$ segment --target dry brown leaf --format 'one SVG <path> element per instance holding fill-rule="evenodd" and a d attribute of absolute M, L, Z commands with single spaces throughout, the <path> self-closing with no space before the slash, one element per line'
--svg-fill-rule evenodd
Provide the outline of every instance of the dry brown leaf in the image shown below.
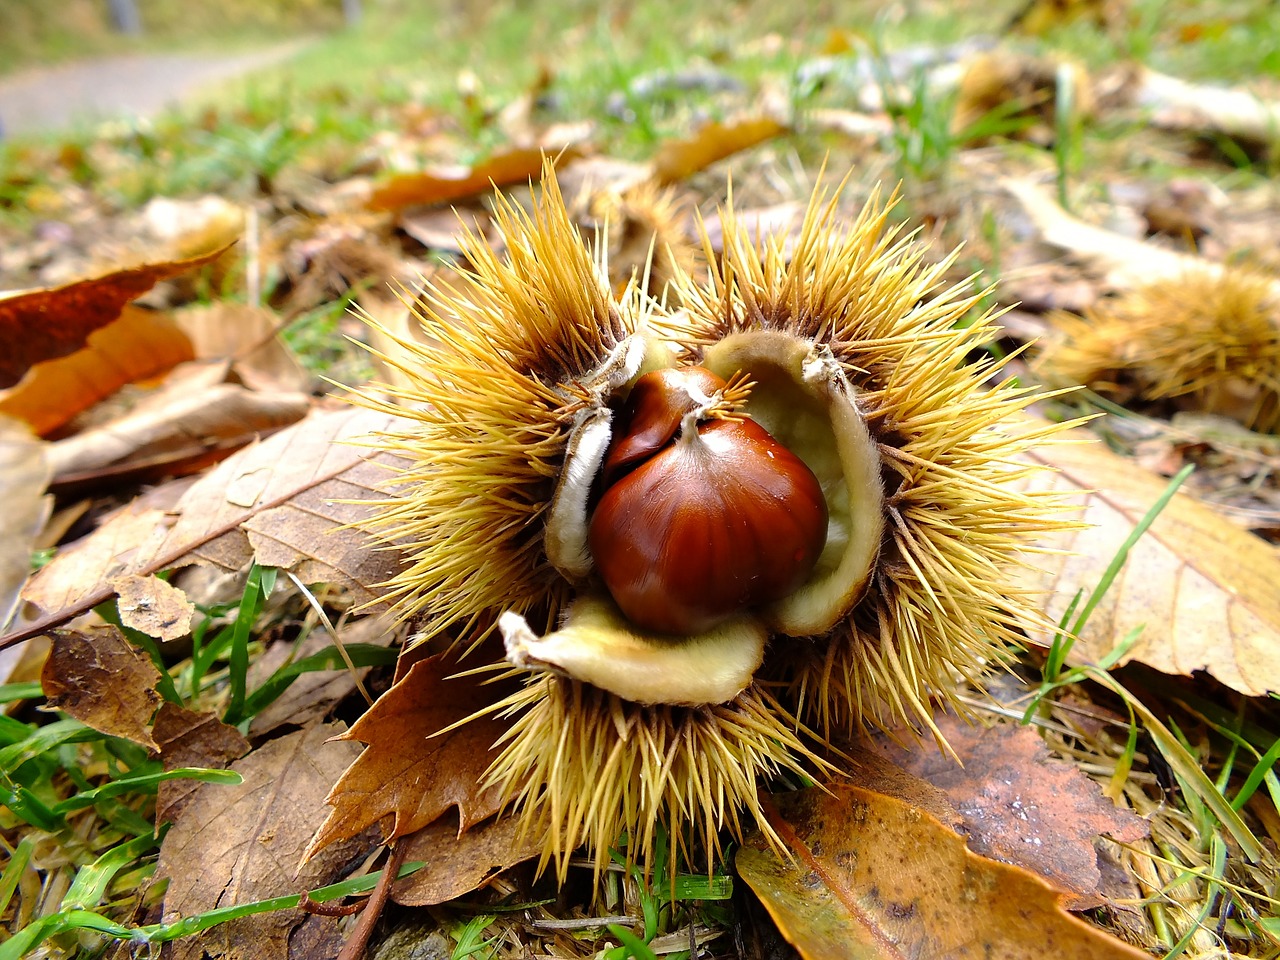
<path fill-rule="evenodd" d="M 132 646 L 115 626 L 102 626 L 89 631 L 59 631 L 52 634 L 53 643 L 42 673 L 41 682 L 49 706 L 62 710 L 94 729 L 111 736 L 121 737 L 157 750 L 150 728 L 151 720 L 161 699 L 156 690 L 159 672 L 146 654 Z"/>
<path fill-rule="evenodd" d="M 143 294 L 158 282 L 211 262 L 225 252 L 224 248 L 202 256 L 189 259 L 148 264 L 73 283 L 57 288 L 28 291 L 0 299 L 0 341 L 8 345 L 0 359 L 0 388 L 13 387 L 37 363 L 69 355 L 81 349 L 92 332 L 104 327 L 119 316 L 125 304 Z"/>
<path fill-rule="evenodd" d="M 393 476 L 386 457 L 351 442 L 373 431 L 394 429 L 395 417 L 355 408 L 314 412 L 301 422 L 233 456 L 189 486 L 176 503 L 153 506 L 147 501 L 133 504 L 103 524 L 98 530 L 62 551 L 29 582 L 23 596 L 46 612 L 43 618 L 0 640 L 1 647 L 38 633 L 111 598 L 110 579 L 125 573 L 148 574 L 198 561 L 237 571 L 251 560 L 292 571 L 304 581 L 347 585 L 361 601 L 377 599 L 372 586 L 386 580 L 399 561 L 393 552 L 373 548 L 367 535 L 342 526 L 363 516 L 368 507 L 334 500 L 366 500 L 379 496 L 378 487 Z"/>
<path fill-rule="evenodd" d="M 935 721 L 960 762 L 933 749 L 907 749 L 879 737 L 872 747 L 910 773 L 943 790 L 963 819 L 963 831 L 971 850 L 983 856 L 1024 867 L 1073 895 L 1067 905 L 1074 910 L 1090 909 L 1105 902 L 1098 894 L 1101 877 L 1094 841 L 1102 834 L 1127 843 L 1147 836 L 1146 822 L 1104 797 L 1100 787 L 1071 764 L 1051 759 L 1041 737 L 1033 728 L 1005 723 L 989 728 L 973 725 L 948 714 L 935 717 Z M 909 802 L 911 798 L 880 789 Z"/>
<path fill-rule="evenodd" d="M 311 377 L 279 335 L 282 320 L 270 310 L 238 302 L 221 301 L 189 308 L 175 314 L 175 322 L 190 339 L 198 358 L 231 358 L 236 376 L 251 390 L 269 392 L 309 392 L 311 385 Z"/>
<path fill-rule="evenodd" d="M 173 641 L 190 633 L 195 607 L 182 591 L 157 577 L 127 574 L 113 579 L 110 584 L 118 596 L 118 610 L 122 624 L 162 641 Z"/>
<path fill-rule="evenodd" d="M 691 138 L 667 140 L 660 145 L 653 161 L 655 179 L 664 184 L 679 182 L 720 160 L 785 133 L 790 128 L 771 117 L 757 116 L 724 123 L 713 121 L 703 125 Z"/>
<path fill-rule="evenodd" d="M 159 375 L 179 364 L 196 357 L 190 340 L 178 327 L 169 314 L 126 305 L 115 320 L 89 334 L 83 347 L 71 354 L 37 364 L 29 370 L 18 385 L 0 394 L 0 413 L 26 421 L 39 435 L 47 435 L 127 384 Z"/>
<path fill-rule="evenodd" d="M 0 415 L 0 546 L 0 629 L 4 629 L 10 621 L 16 606 L 21 588 L 31 572 L 31 558 L 37 537 L 49 518 L 53 500 L 44 494 L 51 476 L 44 443 L 33 437 L 26 427 Z"/>
<path fill-rule="evenodd" d="M 156 714 L 152 732 L 165 770 L 189 767 L 220 769 L 249 752 L 250 744 L 235 728 L 222 722 L 213 713 L 199 713 L 165 702 Z M 202 785 L 197 781 L 180 778 L 159 784 L 156 806 L 156 823 L 176 822 L 190 798 Z"/>
<path fill-rule="evenodd" d="M 223 383 L 194 392 L 181 377 L 151 399 L 147 405 L 110 422 L 56 442 L 49 451 L 56 481 L 63 483 L 81 481 L 111 467 L 117 475 L 121 467 L 179 462 L 213 449 L 224 449 L 229 442 L 238 447 L 256 434 L 272 432 L 300 420 L 310 407 L 311 399 L 304 393 L 266 393 L 249 390 L 237 384 Z"/>
<path fill-rule="evenodd" d="M 128 564 L 137 548 L 165 524 L 168 512 L 190 485 L 190 481 L 179 481 L 155 489 L 137 498 L 110 515 L 95 532 L 60 550 L 53 560 L 30 579 L 22 592 L 22 597 L 43 612 L 65 605 L 65 601 L 78 602 L 84 593 L 105 585 L 109 579 L 128 571 Z M 97 600 L 67 614 L 67 618 L 83 613 L 103 600 Z M 112 594 L 107 590 L 98 590 L 108 600 Z"/>
<path fill-rule="evenodd" d="M 499 817 L 483 822 L 459 834 L 457 825 L 448 818 L 441 818 L 406 839 L 405 862 L 423 861 L 425 866 L 413 874 L 400 880 L 393 886 L 391 897 L 397 903 L 408 906 L 427 906 L 446 902 L 481 887 L 499 872 L 540 854 L 543 840 L 529 831 L 522 832 L 518 818 Z"/>
<path fill-rule="evenodd" d="M 501 187 L 540 179 L 546 152 L 536 147 L 516 147 L 496 152 L 486 160 L 473 166 L 444 169 L 419 173 L 397 175 L 375 188 L 368 202 L 368 208 L 375 211 L 398 211 L 408 207 L 448 203 Z M 555 158 L 557 162 L 566 162 L 579 154 L 574 148 L 568 148 Z"/>
<path fill-rule="evenodd" d="M 323 815 L 322 797 L 357 750 L 350 744 L 328 742 L 342 730 L 340 725 L 317 726 L 271 741 L 230 766 L 245 779 L 240 785 L 202 784 L 189 802 L 182 817 L 167 834 L 160 851 L 157 876 L 169 879 L 164 905 L 165 916 L 186 915 L 304 891 L 333 881 L 358 850 L 336 846 L 298 868 L 301 854 Z M 287 958 L 289 932 L 306 918 L 301 911 L 276 911 L 231 921 L 174 943 L 173 960 L 200 960 L 225 957 L 262 959 Z"/>
<path fill-rule="evenodd" d="M 782 860 L 757 833 L 742 846 L 735 859 L 738 871 L 767 907 L 782 932 L 807 960 L 931 957 L 1021 960 L 1028 957 L 1052 957 L 1056 960 L 1141 960 L 1149 955 L 1113 938 L 1063 910 L 1057 890 L 1020 867 L 988 860 L 966 849 L 965 840 L 926 813 L 900 800 L 851 786 L 835 785 L 827 792 L 816 787 L 774 797 L 766 812 L 792 857 Z"/>
<path fill-rule="evenodd" d="M 433 735 L 494 702 L 502 693 L 474 676 L 452 677 L 460 668 L 456 658 L 436 656 L 417 662 L 401 680 L 379 698 L 341 739 L 366 743 L 366 748 L 332 789 L 327 801 L 334 807 L 309 848 L 308 857 L 337 840 L 347 839 L 390 816 L 393 822 L 386 834 L 388 840 L 411 834 L 432 823 L 451 807 L 457 806 L 463 831 L 497 812 L 497 790 L 482 790 L 478 784 L 492 758 L 491 749 L 506 725 L 490 716 L 476 719 L 442 736 Z"/>
<path fill-rule="evenodd" d="M 1168 674 L 1189 675 L 1201 669 L 1238 692 L 1257 697 L 1280 688 L 1280 556 L 1275 548 L 1233 524 L 1212 509 L 1184 495 L 1176 495 L 1130 553 L 1127 563 L 1088 621 L 1071 653 L 1072 663 L 1097 662 L 1137 626 L 1144 628 L 1120 663 L 1136 660 Z M 1089 527 L 1067 532 L 1043 545 L 1070 553 L 1041 556 L 1025 574 L 1029 587 L 1047 592 L 1043 607 L 1056 623 L 1079 590 L 1092 591 L 1125 539 L 1165 489 L 1167 483 L 1095 441 L 1039 447 L 1028 456 L 1057 470 L 1039 474 L 1036 485 L 1066 491 L 1095 491 L 1083 495 L 1079 516 Z M 1082 431 L 1078 439 L 1092 439 Z"/>

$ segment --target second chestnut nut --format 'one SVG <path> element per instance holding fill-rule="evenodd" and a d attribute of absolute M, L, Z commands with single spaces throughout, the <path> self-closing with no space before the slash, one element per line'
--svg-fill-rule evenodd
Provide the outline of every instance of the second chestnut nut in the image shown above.
<path fill-rule="evenodd" d="M 622 410 L 602 467 L 604 490 L 589 522 L 589 546 L 600 574 L 614 601 L 631 622 L 644 629 L 684 635 L 702 632 L 748 609 L 785 597 L 807 579 L 821 554 L 827 535 L 828 513 L 820 482 L 807 465 L 752 419 L 730 410 L 725 381 L 705 367 L 682 367 L 655 371 L 638 378 Z"/>

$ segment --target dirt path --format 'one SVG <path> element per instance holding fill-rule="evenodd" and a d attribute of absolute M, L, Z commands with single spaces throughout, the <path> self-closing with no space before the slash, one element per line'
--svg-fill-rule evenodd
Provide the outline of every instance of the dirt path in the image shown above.
<path fill-rule="evenodd" d="M 0 79 L 0 134 L 7 135 L 65 128 L 80 122 L 123 116 L 147 116 L 187 98 L 200 89 L 289 59 L 309 41 L 299 40 L 264 49 L 228 56 L 204 54 L 173 54 L 135 55 L 98 59 L 56 67 L 32 69 Z"/>

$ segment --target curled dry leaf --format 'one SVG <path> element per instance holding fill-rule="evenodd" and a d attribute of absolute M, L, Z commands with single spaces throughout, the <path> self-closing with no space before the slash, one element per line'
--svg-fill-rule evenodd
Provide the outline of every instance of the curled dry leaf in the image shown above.
<path fill-rule="evenodd" d="M 31 558 L 36 539 L 49 517 L 52 501 L 44 493 L 51 476 L 44 443 L 38 440 L 21 424 L 0 416 L 0 630 L 10 623 L 22 586 L 31 571 Z"/>
<path fill-rule="evenodd" d="M 368 509 L 356 502 L 377 496 L 377 488 L 393 475 L 387 465 L 394 460 L 351 442 L 376 430 L 393 430 L 396 417 L 347 407 L 339 411 L 316 411 L 301 422 L 233 456 L 194 483 L 172 505 L 154 506 L 142 501 L 123 510 L 90 535 L 67 548 L 29 582 L 23 596 L 46 612 L 42 619 L 0 640 L 0 647 L 27 638 L 111 598 L 110 579 L 125 573 L 148 574 L 201 561 L 228 570 L 238 570 L 251 561 L 292 571 L 306 582 L 336 583 L 351 588 L 360 601 L 377 599 L 373 586 L 389 577 L 397 562 L 392 552 L 371 549 L 367 535 L 344 527 Z"/>
<path fill-rule="evenodd" d="M 1272 142 L 1280 125 L 1280 101 L 1265 99 L 1248 90 L 1195 83 L 1145 68 L 1139 72 L 1132 93 L 1133 99 L 1140 106 L 1152 111 L 1151 119 L 1158 126 L 1201 133 L 1211 132 L 1263 144 Z"/>
<path fill-rule="evenodd" d="M 779 136 L 790 129 L 784 124 L 768 116 L 754 116 L 724 123 L 713 121 L 703 125 L 691 138 L 667 140 L 660 145 L 653 161 L 654 176 L 660 183 L 669 184 L 679 182 L 720 160 Z"/>
<path fill-rule="evenodd" d="M 232 383 L 220 383 L 195 392 L 180 378 L 144 408 L 55 443 L 49 452 L 56 480 L 66 482 L 85 478 L 99 471 L 146 464 L 179 462 L 229 443 L 239 446 L 257 433 L 270 433 L 304 417 L 312 400 L 304 393 L 260 393 Z"/>
<path fill-rule="evenodd" d="M 1280 690 L 1280 557 L 1275 548 L 1225 519 L 1209 507 L 1181 494 L 1175 496 L 1129 554 L 1128 562 L 1089 619 L 1071 653 L 1073 663 L 1097 662 L 1134 630 L 1141 627 L 1137 640 L 1119 662 L 1138 661 L 1168 674 L 1187 675 L 1202 670 L 1233 689 L 1253 697 Z M 1045 610 L 1056 623 L 1079 590 L 1089 593 L 1132 530 L 1162 493 L 1168 483 L 1094 441 L 1035 448 L 1027 456 L 1057 469 L 1037 476 L 1036 485 L 1083 492 L 1078 516 L 1087 526 L 1060 534 L 1043 545 L 1065 552 L 1038 555 L 1035 567 L 1024 572 L 1031 588 L 1046 592 Z"/>
<path fill-rule="evenodd" d="M 112 580 L 110 585 L 118 595 L 118 611 L 123 625 L 163 641 L 173 641 L 190 633 L 195 607 L 182 591 L 156 576 L 141 576 L 134 574 L 127 574 Z"/>
<path fill-rule="evenodd" d="M 1194 271 L 1214 279 L 1220 277 L 1224 269 L 1222 264 L 1196 256 L 1168 250 L 1151 243 L 1136 240 L 1090 224 L 1071 215 L 1050 198 L 1039 185 L 1022 180 L 1007 178 L 1002 185 L 1021 205 L 1042 240 L 1094 265 L 1107 275 L 1108 282 L 1119 289 L 1129 289 L 1166 279 L 1176 279 Z M 1280 294 L 1280 280 L 1275 285 Z"/>
<path fill-rule="evenodd" d="M 150 728 L 152 718 L 161 700 L 155 688 L 160 674 L 147 655 L 133 647 L 115 626 L 106 626 L 87 631 L 59 631 L 52 634 L 52 647 L 42 673 L 41 682 L 49 706 L 62 710 L 99 732 L 127 739 L 153 749 L 158 749 Z"/>
<path fill-rule="evenodd" d="M 180 329 L 169 314 L 126 305 L 115 320 L 89 334 L 83 346 L 75 352 L 34 365 L 16 386 L 0 394 L 0 413 L 23 420 L 38 434 L 47 435 L 127 384 L 159 375 L 179 364 L 194 359 L 196 355 L 190 340 Z"/>
<path fill-rule="evenodd" d="M 405 839 L 407 862 L 423 861 L 425 866 L 413 874 L 400 880 L 393 886 L 391 896 L 395 902 L 407 906 L 427 906 L 446 902 L 478 888 L 502 870 L 540 854 L 543 840 L 528 830 L 522 833 L 518 819 L 498 816 L 460 833 L 456 824 L 449 818 L 441 818 Z"/>
<path fill-rule="evenodd" d="M 363 845 L 338 845 L 298 868 L 303 850 L 323 814 L 322 797 L 357 750 L 351 745 L 330 740 L 341 731 L 341 725 L 318 725 L 271 741 L 230 766 L 244 778 L 240 785 L 202 784 L 162 844 L 156 874 L 169 880 L 164 902 L 164 917 L 187 916 L 206 911 L 299 892 L 333 882 L 354 857 L 363 853 Z M 302 912 L 281 910 L 233 920 L 174 943 L 174 960 L 201 960 L 224 957 L 287 958 L 289 932 L 304 920 Z"/>
<path fill-rule="evenodd" d="M 493 756 L 491 748 L 505 730 L 505 724 L 489 716 L 475 719 L 445 734 L 436 734 L 493 703 L 503 693 L 475 676 L 451 677 L 460 668 L 455 658 L 436 656 L 418 662 L 354 724 L 341 739 L 366 743 L 366 749 L 333 787 L 327 801 L 334 807 L 307 850 L 310 857 L 334 842 L 356 835 L 386 817 L 393 818 L 387 839 L 409 835 L 436 821 L 448 808 L 457 806 L 463 831 L 498 812 L 497 789 L 481 789 L 479 783 Z"/>
<path fill-rule="evenodd" d="M 0 358 L 0 389 L 14 386 L 37 363 L 69 355 L 81 349 L 92 332 L 106 326 L 119 316 L 125 304 L 143 294 L 158 282 L 211 262 L 226 252 L 224 248 L 190 259 L 146 264 L 55 288 L 27 291 L 0 299 L 0 341 L 8 346 Z"/>
<path fill-rule="evenodd" d="M 375 188 L 367 204 L 370 210 L 395 212 L 408 207 L 448 203 L 488 191 L 495 187 L 526 183 L 540 178 L 546 153 L 538 147 L 516 147 L 493 153 L 487 160 L 470 167 L 451 168 L 412 174 L 398 174 Z M 578 155 L 577 149 L 567 148 L 556 157 L 557 162 L 564 162 Z"/>
<path fill-rule="evenodd" d="M 969 724 L 950 714 L 934 718 L 960 762 L 936 750 L 907 750 L 881 736 L 873 748 L 909 772 L 943 790 L 963 819 L 963 829 L 970 849 L 983 856 L 1024 867 L 1072 895 L 1067 905 L 1075 911 L 1102 905 L 1098 892 L 1101 876 L 1094 842 L 1101 834 L 1128 843 L 1147 836 L 1146 822 L 1105 797 L 1098 784 L 1084 776 L 1074 765 L 1051 759 L 1041 737 L 1032 728 L 1005 723 L 989 728 Z"/>
<path fill-rule="evenodd" d="M 1052 957 L 1056 960 L 1137 960 L 1149 957 L 1066 912 L 1055 889 L 1022 868 L 985 859 L 967 849 L 963 838 L 926 813 L 902 801 L 852 786 L 834 785 L 827 791 L 815 787 L 775 797 L 766 809 L 771 825 L 787 846 L 791 859 L 781 859 L 758 834 L 748 840 L 735 856 L 738 872 L 764 903 L 785 936 L 806 960 L 896 958 L 907 956 L 1017 960 L 1028 957 Z"/>
<path fill-rule="evenodd" d="M 233 727 L 220 721 L 213 713 L 199 713 L 165 702 L 158 710 L 151 733 L 157 745 L 165 771 L 185 767 L 197 767 L 221 769 L 250 751 L 249 741 Z M 176 779 L 159 784 L 156 808 L 156 823 L 176 822 L 190 798 L 202 786 L 197 780 Z"/>

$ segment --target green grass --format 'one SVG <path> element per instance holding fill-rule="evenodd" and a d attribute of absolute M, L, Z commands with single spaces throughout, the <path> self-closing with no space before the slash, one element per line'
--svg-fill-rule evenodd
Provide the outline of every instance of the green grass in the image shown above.
<path fill-rule="evenodd" d="M 237 784 L 242 780 L 235 771 L 182 768 L 168 771 L 142 746 L 97 732 L 76 719 L 57 714 L 28 721 L 0 713 L 0 840 L 9 855 L 0 878 L 0 914 L 25 919 L 0 946 L 0 960 L 15 960 L 46 941 L 72 942 L 85 933 L 157 944 L 195 933 L 239 916 L 297 907 L 298 896 L 238 905 L 185 918 L 175 923 L 133 927 L 124 921 L 164 891 L 147 885 L 166 826 L 155 822 L 155 795 L 160 783 L 181 778 L 216 784 Z M 161 669 L 160 691 L 167 700 L 195 709 L 217 709 L 224 721 L 247 728 L 248 722 L 305 673 L 347 669 L 346 664 L 390 666 L 397 652 L 380 646 L 329 647 L 307 657 L 290 659 L 264 681 L 250 688 L 247 669 L 260 644 L 260 622 L 276 571 L 254 566 L 238 603 L 203 610 L 196 627 L 192 655 L 177 663 L 166 663 L 153 639 L 135 631 L 126 631 Z M 37 683 L 17 683 L 0 687 L 0 704 L 38 703 L 44 698 Z M 378 877 L 374 874 L 312 892 L 315 900 L 331 899 L 371 889 Z M 55 889 L 63 881 L 67 890 L 55 904 L 30 899 L 43 888 Z M 119 622 L 113 608 L 99 608 L 109 621 Z M 38 862 L 31 857 L 37 846 L 41 852 Z"/>

